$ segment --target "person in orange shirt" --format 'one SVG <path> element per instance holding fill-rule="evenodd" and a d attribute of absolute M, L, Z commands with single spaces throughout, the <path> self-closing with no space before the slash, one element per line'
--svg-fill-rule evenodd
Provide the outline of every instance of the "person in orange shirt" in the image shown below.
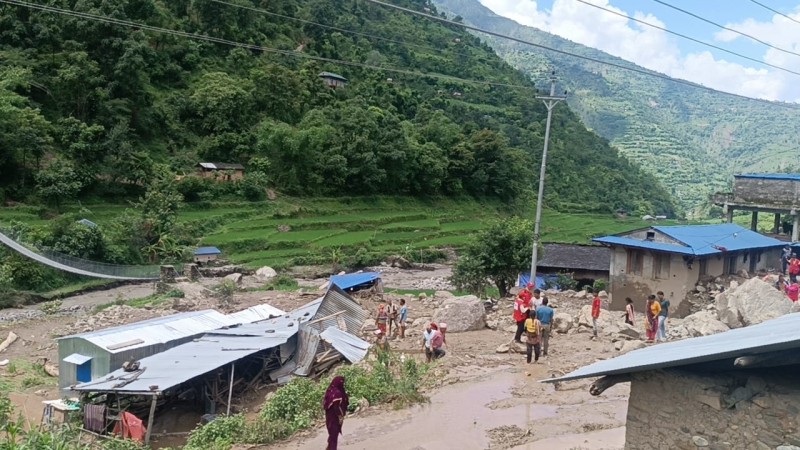
<path fill-rule="evenodd" d="M 649 295 L 647 299 L 646 314 L 645 324 L 647 339 L 648 342 L 654 342 L 657 330 L 658 317 L 661 311 L 660 303 L 656 299 L 656 295 Z"/>
<path fill-rule="evenodd" d="M 601 300 L 599 297 L 599 291 L 595 290 L 594 293 L 594 298 L 592 304 L 592 310 L 591 315 L 592 313 L 593 331 L 593 340 L 598 338 L 598 324 L 597 322 L 599 318 L 600 314 L 601 304 Z"/>

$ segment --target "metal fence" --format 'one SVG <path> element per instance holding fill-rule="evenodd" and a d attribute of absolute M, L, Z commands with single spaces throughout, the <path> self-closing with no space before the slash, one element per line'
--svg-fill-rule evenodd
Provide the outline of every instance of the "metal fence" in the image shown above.
<path fill-rule="evenodd" d="M 21 254 L 51 267 L 86 276 L 112 279 L 151 280 L 160 279 L 160 265 L 118 265 L 92 261 L 71 256 L 46 248 L 40 248 L 15 240 L 3 233 L 6 230 L 0 229 L 0 242 Z M 178 273 L 182 273 L 182 264 L 175 264 L 175 268 Z"/>

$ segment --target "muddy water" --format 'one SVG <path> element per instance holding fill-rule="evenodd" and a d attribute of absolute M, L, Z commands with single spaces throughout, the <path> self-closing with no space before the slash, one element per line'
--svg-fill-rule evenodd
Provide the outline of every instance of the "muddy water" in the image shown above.
<path fill-rule="evenodd" d="M 484 449 L 491 448 L 488 431 L 500 427 L 518 427 L 523 430 L 529 429 L 531 422 L 557 420 L 563 413 L 563 405 L 559 406 L 539 404 L 532 400 L 513 398 L 511 391 L 515 384 L 533 381 L 520 372 L 497 372 L 478 381 L 444 387 L 433 394 L 429 404 L 400 411 L 392 411 L 365 417 L 352 417 L 347 419 L 339 442 L 340 448 L 351 450 L 395 449 L 400 450 Z M 522 449 L 569 449 L 573 448 L 590 449 L 618 449 L 624 447 L 624 427 L 580 434 L 564 435 L 556 438 L 539 440 L 516 448 Z M 325 448 L 327 435 L 321 428 L 314 436 L 283 443 L 270 448 L 285 450 Z M 580 418 L 580 411 L 572 411 L 576 415 Z"/>

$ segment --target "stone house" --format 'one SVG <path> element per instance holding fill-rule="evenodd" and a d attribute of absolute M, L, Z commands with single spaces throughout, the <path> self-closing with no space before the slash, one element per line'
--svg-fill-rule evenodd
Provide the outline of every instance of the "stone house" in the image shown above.
<path fill-rule="evenodd" d="M 542 382 L 559 382 L 600 376 L 590 387 L 590 394 L 597 395 L 617 383 L 630 382 L 630 395 L 627 414 L 625 450 L 753 449 L 796 450 L 800 445 L 800 387 L 795 378 L 800 366 L 800 313 L 793 313 L 756 325 L 712 335 L 651 346 L 581 368 L 560 378 L 547 379 Z"/>
<path fill-rule="evenodd" d="M 611 301 L 611 309 L 623 310 L 626 296 L 640 303 L 650 294 L 661 291 L 670 299 L 674 313 L 680 317 L 689 313 L 689 304 L 685 299 L 701 279 L 739 273 L 743 269 L 750 273 L 780 267 L 780 250 L 786 243 L 744 228 L 738 225 L 725 223 L 715 225 L 653 226 L 620 234 L 592 239 L 611 248 L 610 273 L 608 290 Z"/>
<path fill-rule="evenodd" d="M 243 165 L 239 164 L 223 163 L 214 163 L 202 162 L 198 164 L 199 175 L 204 178 L 208 178 L 220 181 L 229 181 L 238 180 L 243 178 L 245 169 Z"/>
<path fill-rule="evenodd" d="M 732 222 L 734 210 L 747 211 L 751 212 L 751 230 L 756 231 L 758 223 L 758 212 L 773 214 L 774 218 L 772 233 L 778 234 L 791 231 L 791 242 L 798 242 L 800 238 L 800 190 L 800 174 L 783 173 L 779 174 L 744 174 L 734 175 L 732 192 L 712 194 L 711 201 L 716 205 L 722 207 L 728 223 Z"/>

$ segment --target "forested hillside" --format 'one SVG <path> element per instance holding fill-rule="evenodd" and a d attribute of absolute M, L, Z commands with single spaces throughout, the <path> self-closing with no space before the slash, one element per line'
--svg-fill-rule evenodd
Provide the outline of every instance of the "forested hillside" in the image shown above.
<path fill-rule="evenodd" d="M 193 176 L 175 182 L 186 200 L 207 200 L 218 195 L 239 195 L 251 199 L 262 198 L 266 186 L 292 195 L 393 194 L 493 197 L 511 201 L 535 186 L 544 133 L 545 108 L 533 98 L 532 84 L 476 38 L 457 29 L 355 0 L 231 0 L 232 4 L 210 0 L 46 0 L 38 4 L 172 30 L 209 36 L 243 45 L 224 45 L 142 27 L 115 25 L 88 18 L 6 4 L 0 5 L 0 196 L 7 200 L 49 203 L 51 207 L 86 196 L 117 199 L 141 194 L 152 178 L 193 173 L 199 161 L 246 164 L 247 177 L 225 192 Z M 566 106 L 555 110 L 547 205 L 558 210 L 611 211 L 621 208 L 643 213 L 674 213 L 670 197 L 664 189 L 584 126 Z M 329 89 L 318 76 L 322 71 L 336 72 L 350 80 L 345 88 Z M 457 78 L 519 86 L 524 89 L 395 72 L 379 68 L 442 74 Z M 427 1 L 407 0 L 397 3 L 422 10 Z"/>
<path fill-rule="evenodd" d="M 669 82 L 665 80 L 543 50 L 501 39 L 482 36 L 506 61 L 535 78 L 544 73 L 543 67 L 554 67 L 571 93 L 568 103 L 589 127 L 607 139 L 625 155 L 643 166 L 669 189 L 678 203 L 686 209 L 702 214 L 708 205 L 708 194 L 724 188 L 730 183 L 732 173 L 800 170 L 798 159 L 800 152 L 800 109 L 789 109 L 777 104 L 767 104 Z M 496 15 L 476 0 L 436 0 L 437 4 L 479 27 L 549 47 L 625 66 L 636 67 L 631 63 L 599 51 Z"/>

